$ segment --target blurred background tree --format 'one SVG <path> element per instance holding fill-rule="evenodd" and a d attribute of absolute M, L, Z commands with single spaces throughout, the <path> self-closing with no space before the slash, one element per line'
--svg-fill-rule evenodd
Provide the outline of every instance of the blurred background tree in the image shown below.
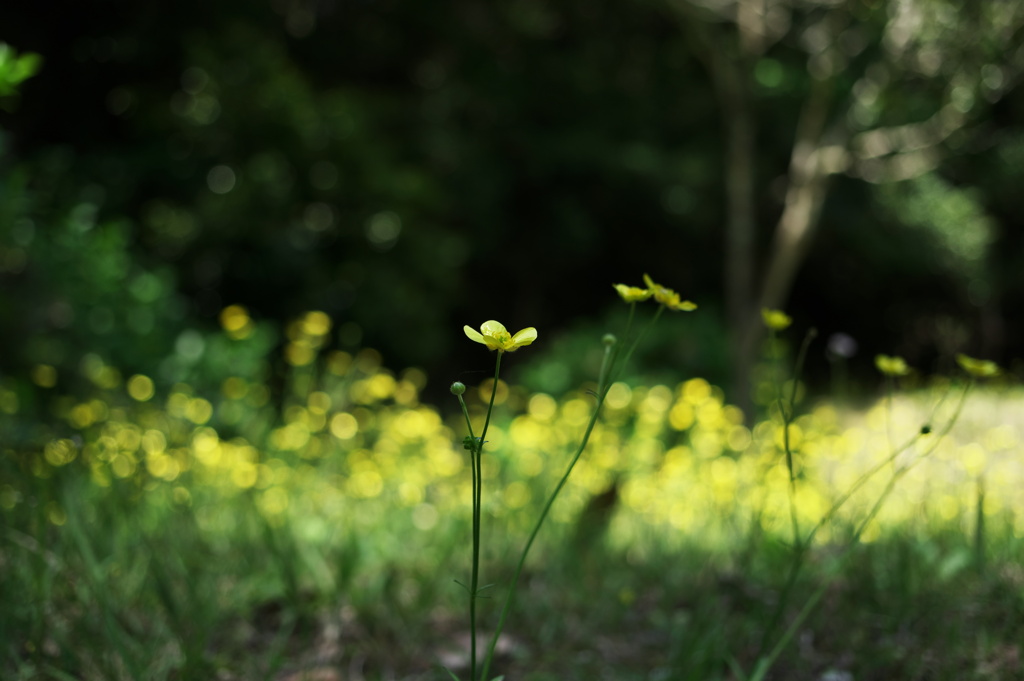
<path fill-rule="evenodd" d="M 2 370 L 21 375 L 42 364 L 73 375 L 90 355 L 173 382 L 187 359 L 199 364 L 225 305 L 244 304 L 256 319 L 280 324 L 311 308 L 331 314 L 337 345 L 378 347 L 391 366 L 422 365 L 440 386 L 463 370 L 487 370 L 485 358 L 470 356 L 458 329 L 491 318 L 541 329 L 541 342 L 520 377 L 557 392 L 578 383 L 579 352 L 623 314 L 610 283 L 638 283 L 644 271 L 699 303 L 702 311 L 663 326 L 647 363 L 722 382 L 747 376 L 758 346 L 753 316 L 762 304 L 787 308 L 804 328 L 851 333 L 866 351 L 852 361 L 867 365 L 875 351 L 899 352 L 928 369 L 955 347 L 1008 360 L 1024 333 L 1010 306 L 1023 287 L 1019 186 L 1023 177 L 1021 8 L 1012 2 L 965 6 L 945 0 L 567 2 L 522 0 L 491 6 L 459 0 L 413 5 L 377 0 L 108 4 L 101 10 L 76 3 L 10 3 L 0 10 L 1 40 L 45 57 L 45 69 L 24 84 L 18 108 L 4 115 L 0 328 L 8 340 Z M 817 352 L 810 371 L 825 376 L 824 352 Z M 730 399 L 742 402 L 748 389 L 738 379 Z M 252 354 L 274 342 L 268 330 Z"/>
<path fill-rule="evenodd" d="M 1017 4 L 967 8 L 944 0 L 909 0 L 905 2 L 787 2 L 783 0 L 694 0 L 673 2 L 714 84 L 723 120 L 726 165 L 723 181 L 727 193 L 724 286 L 727 318 L 733 334 L 734 395 L 744 401 L 761 336 L 760 308 L 783 308 L 818 230 L 833 175 L 841 173 L 879 186 L 919 180 L 932 187 L 943 182 L 930 175 L 952 148 L 959 148 L 971 134 L 969 127 L 988 115 L 981 103 L 999 101 L 1009 84 L 1018 82 L 1022 63 L 1018 45 L 1024 12 Z M 961 194 L 956 217 L 940 207 L 942 194 L 933 191 L 914 218 L 899 208 L 900 202 L 887 201 L 898 221 L 935 232 L 918 235 L 926 245 L 936 244 L 960 264 L 954 270 L 969 269 L 975 304 L 992 313 L 984 259 L 993 229 L 979 212 L 976 202 Z M 783 125 L 792 144 L 787 173 L 773 180 L 782 203 L 767 249 L 758 248 L 759 219 L 758 132 L 769 122 Z M 798 107 L 788 120 L 771 120 L 771 101 L 789 97 Z M 991 352 L 999 331 L 990 323 L 981 327 L 981 341 Z"/>

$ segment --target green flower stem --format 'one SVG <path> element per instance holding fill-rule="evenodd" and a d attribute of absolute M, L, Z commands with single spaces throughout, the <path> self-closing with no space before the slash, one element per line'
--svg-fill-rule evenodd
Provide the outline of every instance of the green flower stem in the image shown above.
<path fill-rule="evenodd" d="M 895 467 L 895 460 L 903 453 L 915 445 L 924 435 L 924 431 L 920 431 L 901 446 L 892 450 L 890 455 L 861 475 L 851 486 L 833 505 L 811 531 L 806 542 L 810 544 L 818 531 L 831 521 L 840 508 L 862 487 L 881 470 L 890 464 Z M 936 435 L 931 446 L 920 456 L 919 460 L 930 455 L 957 421 L 961 412 L 972 382 L 968 382 L 957 406 L 943 430 Z M 940 399 L 933 410 L 928 423 L 933 421 L 938 410 L 949 395 L 948 391 Z"/>
<path fill-rule="evenodd" d="M 975 518 L 974 555 L 975 561 L 974 568 L 980 573 L 984 572 L 986 557 L 986 530 L 984 506 L 986 492 L 985 477 L 982 472 L 976 479 L 976 495 Z"/>
<path fill-rule="evenodd" d="M 805 336 L 795 364 L 788 404 L 783 397 L 784 389 L 779 357 L 775 351 L 777 340 L 775 329 L 769 328 L 769 337 L 775 368 L 774 374 L 778 408 L 783 422 L 783 443 L 789 480 L 789 509 L 793 549 L 793 558 L 788 576 L 777 606 L 763 632 L 759 656 L 767 647 L 769 638 L 780 620 L 784 609 L 802 566 L 808 545 L 802 540 L 796 507 L 796 480 L 790 436 L 790 428 L 795 415 L 795 406 L 798 381 L 810 342 L 816 335 L 816 331 L 812 329 Z"/>
<path fill-rule="evenodd" d="M 529 552 L 554 502 L 567 482 L 572 471 L 585 449 L 594 428 L 599 418 L 602 407 L 611 384 L 610 375 L 616 355 L 611 347 L 606 346 L 599 377 L 599 385 L 595 407 L 580 444 L 567 467 L 565 472 L 548 498 L 537 521 L 534 526 L 521 554 L 511 581 L 498 623 L 489 645 L 483 668 L 483 672 L 478 680 L 475 676 L 473 681 L 487 681 L 489 671 L 497 643 L 511 609 L 517 584 Z M 630 331 L 627 327 L 626 337 Z"/>
<path fill-rule="evenodd" d="M 922 438 L 923 433 L 918 433 L 906 443 L 862 475 L 833 505 L 811 531 L 805 540 L 798 545 L 791 571 L 770 626 L 766 628 L 761 647 L 762 652 L 767 646 L 768 636 L 776 624 L 803 565 L 803 559 L 817 532 L 829 522 L 847 500 L 871 478 L 889 464 L 895 465 L 896 458 Z M 934 438 L 927 449 L 919 455 L 915 461 L 895 470 L 892 476 L 867 515 L 857 527 L 851 540 L 840 553 L 834 564 L 833 572 L 837 571 L 842 560 L 857 543 L 867 527 L 880 511 L 882 506 L 895 487 L 896 483 L 918 463 L 933 453 L 958 420 L 974 381 L 969 381 L 965 386 L 955 409 L 943 428 Z M 811 596 L 769 653 L 765 655 L 759 653 L 757 664 L 754 671 L 747 681 L 762 681 L 778 657 L 817 604 L 829 586 L 831 579 L 827 579 Z M 941 399 L 933 412 L 932 417 L 946 398 L 947 392 Z"/>
<path fill-rule="evenodd" d="M 858 539 L 871 521 L 875 518 L 885 500 L 891 493 L 899 479 L 905 475 L 917 464 L 929 456 L 938 446 L 941 441 L 950 430 L 958 419 L 973 382 L 968 382 L 965 386 L 960 399 L 954 412 L 943 429 L 931 442 L 931 446 L 922 453 L 913 461 L 899 468 L 895 471 L 884 489 L 868 514 L 858 527 L 854 534 L 854 542 Z"/>
<path fill-rule="evenodd" d="M 498 350 L 497 354 L 495 372 L 491 395 L 483 429 L 481 436 L 480 449 L 482 449 L 483 440 L 485 439 L 491 417 L 499 379 L 501 360 L 504 353 L 502 350 Z"/>
<path fill-rule="evenodd" d="M 606 368 L 610 369 L 616 362 L 622 347 L 626 347 L 630 340 L 629 336 L 631 332 L 635 315 L 637 305 L 635 301 L 630 303 L 629 314 L 624 335 L 622 340 L 622 344 L 616 344 L 613 349 L 610 362 L 606 363 L 603 361 L 602 366 L 602 370 Z M 629 347 L 629 351 L 623 359 L 623 364 L 628 361 L 629 357 L 636 345 L 635 343 Z M 602 374 L 599 378 L 599 389 L 602 384 L 602 380 L 606 377 Z"/>
<path fill-rule="evenodd" d="M 779 405 L 784 424 L 783 435 L 785 452 L 790 484 L 790 511 L 794 545 L 797 550 L 797 556 L 802 558 L 802 553 L 800 549 L 800 533 L 795 503 L 796 491 L 796 484 L 795 469 L 790 439 L 790 427 L 795 417 L 795 406 L 798 382 L 810 343 L 816 337 L 817 333 L 815 329 L 811 329 L 805 336 L 799 352 L 794 369 L 790 394 L 787 409 L 780 398 Z M 778 391 L 782 392 L 781 378 Z"/>
<path fill-rule="evenodd" d="M 665 305 L 660 305 L 654 315 L 629 347 L 621 362 L 614 368 L 619 369 L 627 363 L 635 350 L 660 318 L 665 308 Z M 628 341 L 633 321 L 633 314 L 635 307 L 635 302 L 631 306 L 631 311 L 629 319 L 627 323 L 627 330 L 624 336 L 624 340 Z"/>
<path fill-rule="evenodd" d="M 476 663 L 476 592 L 478 580 L 479 560 L 479 506 L 478 493 L 479 489 L 478 478 L 477 452 L 480 448 L 479 441 L 474 434 L 468 410 L 462 395 L 457 396 L 465 418 L 470 438 L 470 452 L 472 487 L 472 557 L 471 582 L 469 590 L 470 606 L 471 670 L 475 675 Z"/>
<path fill-rule="evenodd" d="M 470 450 L 472 482 L 472 563 L 470 589 L 470 657 L 471 679 L 476 679 L 477 660 L 476 605 L 479 589 L 479 566 L 481 527 L 482 487 L 482 451 L 493 408 L 499 380 L 501 360 L 504 351 L 498 350 L 491 395 L 483 429 L 479 440 L 474 434 L 468 409 L 462 395 L 458 396 L 470 436 Z"/>

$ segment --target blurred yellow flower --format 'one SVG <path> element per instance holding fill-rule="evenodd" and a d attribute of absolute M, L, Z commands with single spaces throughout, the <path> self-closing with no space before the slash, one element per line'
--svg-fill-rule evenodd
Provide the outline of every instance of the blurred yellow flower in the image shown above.
<path fill-rule="evenodd" d="M 644 273 L 643 278 L 655 300 L 671 310 L 678 311 L 692 311 L 697 309 L 697 305 L 690 301 L 686 300 L 682 300 L 679 294 L 671 289 L 656 283 L 648 275 Z"/>
<path fill-rule="evenodd" d="M 904 376 L 910 373 L 911 369 L 902 357 L 880 354 L 875 356 L 875 364 L 877 369 L 883 374 L 889 376 Z"/>
<path fill-rule="evenodd" d="M 512 352 L 535 341 L 538 333 L 534 327 L 527 327 L 512 336 L 501 323 L 490 319 L 482 325 L 480 333 L 466 325 L 464 331 L 468 338 L 476 342 L 484 344 L 491 350 L 497 350 L 501 352 Z"/>
<path fill-rule="evenodd" d="M 674 292 L 672 290 L 654 282 L 646 272 L 643 276 L 643 278 L 649 289 L 654 296 L 656 301 L 663 302 Z"/>
<path fill-rule="evenodd" d="M 648 299 L 654 292 L 649 289 L 643 289 L 638 287 L 628 286 L 624 284 L 613 284 L 613 286 L 625 302 L 640 302 Z"/>
<path fill-rule="evenodd" d="M 682 300 L 679 294 L 673 291 L 663 303 L 668 309 L 676 311 L 692 311 L 697 309 L 697 305 L 691 301 L 687 300 Z"/>
<path fill-rule="evenodd" d="M 768 328 L 774 331 L 781 331 L 787 328 L 792 322 L 792 318 L 782 311 L 774 309 L 762 308 L 761 312 L 763 321 Z"/>
<path fill-rule="evenodd" d="M 998 376 L 1001 372 L 1000 368 L 995 362 L 973 358 L 962 353 L 956 356 L 956 363 L 968 373 L 975 377 L 984 378 Z"/>

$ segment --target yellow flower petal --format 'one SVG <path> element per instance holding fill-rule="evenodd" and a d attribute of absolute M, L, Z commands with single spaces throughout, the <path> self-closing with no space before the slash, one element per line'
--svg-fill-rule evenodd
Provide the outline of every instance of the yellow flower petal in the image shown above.
<path fill-rule="evenodd" d="M 510 352 L 532 343 L 536 340 L 538 334 L 534 327 L 528 327 L 516 333 L 512 338 L 512 345 L 505 349 Z"/>
<path fill-rule="evenodd" d="M 971 375 L 980 378 L 985 378 L 998 376 L 1001 372 L 1000 367 L 995 363 L 991 361 L 977 359 L 961 353 L 956 356 L 957 364 Z"/>
<path fill-rule="evenodd" d="M 645 273 L 643 276 L 644 280 L 648 287 L 648 295 L 653 295 L 656 301 L 671 310 L 678 311 L 692 311 L 697 309 L 697 305 L 690 301 L 681 299 L 681 297 L 676 291 L 656 283 Z"/>
<path fill-rule="evenodd" d="M 490 335 L 495 336 L 503 334 L 507 334 L 507 330 L 501 323 L 494 320 L 490 320 L 481 325 L 481 330 L 484 336 Z"/>
<path fill-rule="evenodd" d="M 491 350 L 497 350 L 501 352 L 511 352 L 523 346 L 531 344 L 537 337 L 537 332 L 535 328 L 529 327 L 520 331 L 514 336 L 510 335 L 505 326 L 494 320 L 490 320 L 481 325 L 480 333 L 468 326 L 464 326 L 464 332 L 471 340 L 484 344 Z"/>
<path fill-rule="evenodd" d="M 666 303 L 666 306 L 670 309 L 676 311 L 691 311 L 696 310 L 698 306 L 690 300 L 681 300 L 678 294 L 674 293 L 670 302 Z"/>
<path fill-rule="evenodd" d="M 626 302 L 639 302 L 647 299 L 654 293 L 649 289 L 644 289 L 637 287 L 629 286 L 622 284 L 612 284 L 622 299 Z"/>
<path fill-rule="evenodd" d="M 644 280 L 656 301 L 663 304 L 670 300 L 671 297 L 675 292 L 671 289 L 656 283 L 645 273 L 643 276 Z"/>
<path fill-rule="evenodd" d="M 909 374 L 911 370 L 903 358 L 898 356 L 891 356 L 880 354 L 875 356 L 875 364 L 877 369 L 883 374 L 889 376 L 903 376 Z"/>
<path fill-rule="evenodd" d="M 464 332 L 467 337 L 474 341 L 482 344 L 485 343 L 484 337 L 477 331 L 473 329 L 466 324 L 464 327 Z"/>

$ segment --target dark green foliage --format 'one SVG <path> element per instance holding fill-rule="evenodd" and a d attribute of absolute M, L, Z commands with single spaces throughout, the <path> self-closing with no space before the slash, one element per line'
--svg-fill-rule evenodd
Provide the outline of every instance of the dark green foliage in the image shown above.
<path fill-rule="evenodd" d="M 535 325 L 550 339 L 576 315 L 597 313 L 615 302 L 607 283 L 636 280 L 646 270 L 704 306 L 719 303 L 723 266 L 722 114 L 696 35 L 705 33 L 732 50 L 718 25 L 660 3 L 516 3 L 499 7 L 449 0 L 428 7 L 340 1 L 306 8 L 231 2 L 212 8 L 178 4 L 95 13 L 71 2 L 60 5 L 70 29 L 51 26 L 27 4 L 7 6 L 0 17 L 17 48 L 42 53 L 46 67 L 21 84 L 22 106 L 1 122 L 6 131 L 1 274 L 12 293 L 0 308 L 0 331 L 34 340 L 32 350 L 7 353 L 8 371 L 41 362 L 74 364 L 89 351 L 145 364 L 166 358 L 182 329 L 208 330 L 225 304 L 242 303 L 259 318 L 283 322 L 308 309 L 323 309 L 336 320 L 339 345 L 377 347 L 396 363 L 456 368 L 450 328 L 495 317 Z M 947 319 L 973 329 L 978 299 L 959 266 L 927 267 L 933 219 L 901 210 L 904 200 L 864 201 L 864 182 L 837 182 L 824 211 L 825 227 L 794 295 L 792 308 L 809 312 L 826 333 L 857 328 L 865 345 L 882 341 L 926 356 Z M 885 87 L 857 125 L 896 125 L 928 119 L 942 104 L 949 78 L 927 77 L 911 63 L 916 50 L 941 49 L 940 75 L 960 64 L 1006 95 L 991 112 L 992 134 L 964 130 L 950 144 L 952 184 L 983 220 L 1013 185 L 1012 144 L 995 146 L 995 134 L 1014 140 L 1019 95 L 999 80 L 997 42 L 969 41 L 928 24 L 907 48 L 905 87 Z M 772 181 L 787 171 L 796 120 L 809 90 L 805 46 L 794 34 L 780 41 L 751 68 L 758 125 L 757 249 L 764 252 L 780 208 Z M 850 22 L 848 75 L 834 80 L 837 118 L 850 105 L 857 74 L 882 53 L 889 14 L 882 6 L 852 2 L 834 11 L 836 21 Z M 1013 284 L 1015 215 L 1000 208 L 985 258 L 987 318 L 1001 319 L 1002 291 Z M 901 304 L 879 311 L 875 302 L 890 278 L 861 276 L 889 264 L 900 282 Z M 679 359 L 690 367 L 722 364 L 704 351 Z M 814 25 L 816 9 L 793 11 L 793 26 Z M 981 13 L 963 20 L 983 32 L 991 19 Z M 721 325 L 708 333 L 723 348 Z M 977 103 L 971 116 L 990 115 Z"/>

